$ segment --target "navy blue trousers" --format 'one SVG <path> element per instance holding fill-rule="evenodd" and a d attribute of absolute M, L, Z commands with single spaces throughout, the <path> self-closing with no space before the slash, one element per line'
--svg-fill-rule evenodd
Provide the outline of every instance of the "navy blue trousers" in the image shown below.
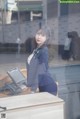
<path fill-rule="evenodd" d="M 50 84 L 39 86 L 39 92 L 46 92 L 50 93 L 54 95 L 57 95 L 57 85 L 52 83 L 53 84 Z"/>

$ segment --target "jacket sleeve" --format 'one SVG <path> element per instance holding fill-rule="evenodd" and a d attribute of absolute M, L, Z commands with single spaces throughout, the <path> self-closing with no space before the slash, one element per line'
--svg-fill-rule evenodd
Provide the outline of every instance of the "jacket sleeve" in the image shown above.
<path fill-rule="evenodd" d="M 30 86 L 32 90 L 35 91 L 38 87 L 38 79 L 36 78 L 37 76 L 38 65 L 39 63 L 38 64 L 38 59 L 36 58 L 34 58 L 32 62 L 31 62 L 29 67 L 26 68 L 28 68 L 27 71 L 27 85 L 29 88 Z"/>

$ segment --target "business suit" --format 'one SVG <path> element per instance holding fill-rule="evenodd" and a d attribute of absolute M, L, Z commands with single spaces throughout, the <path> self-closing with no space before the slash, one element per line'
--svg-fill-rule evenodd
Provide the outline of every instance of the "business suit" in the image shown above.
<path fill-rule="evenodd" d="M 35 91 L 36 91 L 37 88 L 39 88 L 39 91 L 42 92 L 48 92 L 53 94 L 56 95 L 57 91 L 57 86 L 53 79 L 52 78 L 48 70 L 48 57 L 49 57 L 48 53 L 48 49 L 46 45 L 42 45 L 41 47 L 36 49 L 37 50 L 34 50 L 33 56 L 30 62 L 30 65 L 27 61 L 27 85 L 29 88 L 30 86 L 32 90 Z"/>

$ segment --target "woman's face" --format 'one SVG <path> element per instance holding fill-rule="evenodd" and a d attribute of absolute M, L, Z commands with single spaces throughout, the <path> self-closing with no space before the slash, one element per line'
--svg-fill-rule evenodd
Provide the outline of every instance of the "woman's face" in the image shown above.
<path fill-rule="evenodd" d="M 37 33 L 35 37 L 36 41 L 36 42 L 39 46 L 43 45 L 46 40 L 46 35 L 45 35 L 41 33 Z"/>

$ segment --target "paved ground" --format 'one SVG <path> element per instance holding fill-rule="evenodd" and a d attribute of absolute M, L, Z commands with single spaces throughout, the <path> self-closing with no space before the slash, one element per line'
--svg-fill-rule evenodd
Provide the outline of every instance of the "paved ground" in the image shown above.
<path fill-rule="evenodd" d="M 26 63 L 27 55 L 23 54 L 19 55 L 21 54 L 0 54 L 0 74 L 6 73 L 6 71 L 8 71 L 10 69 L 17 67 L 21 68 L 25 68 L 26 67 Z"/>

